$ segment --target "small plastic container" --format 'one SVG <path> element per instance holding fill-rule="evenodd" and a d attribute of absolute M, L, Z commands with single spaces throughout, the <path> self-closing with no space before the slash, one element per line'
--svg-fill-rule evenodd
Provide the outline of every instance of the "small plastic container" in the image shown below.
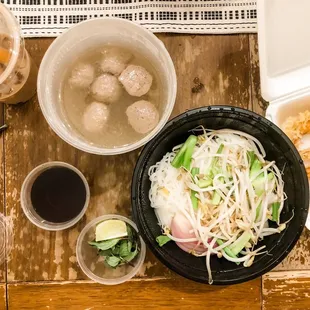
<path fill-rule="evenodd" d="M 120 284 L 129 280 L 136 275 L 145 260 L 146 250 L 145 244 L 140 235 L 139 237 L 140 243 L 140 251 L 136 258 L 130 262 L 135 266 L 125 265 L 119 266 L 114 269 L 106 265 L 103 257 L 98 255 L 96 249 L 88 244 L 89 241 L 93 241 L 95 238 L 95 229 L 97 224 L 104 221 L 114 219 L 122 220 L 128 224 L 138 233 L 137 227 L 133 221 L 123 216 L 111 214 L 112 215 L 106 215 L 96 218 L 86 225 L 79 236 L 77 243 L 76 250 L 77 260 L 84 273 L 91 279 L 96 282 L 107 285 L 113 285 Z"/>
<path fill-rule="evenodd" d="M 131 151 L 140 147 L 153 138 L 163 127 L 167 121 L 173 109 L 175 103 L 177 84 L 176 75 L 173 63 L 163 43 L 152 33 L 146 29 L 132 22 L 123 19 L 113 18 L 99 18 L 83 22 L 71 28 L 56 39 L 49 48 L 42 61 L 39 72 L 38 81 L 38 96 L 41 109 L 47 121 L 53 130 L 65 141 L 75 147 L 86 152 L 101 155 L 112 155 L 124 153 Z M 124 146 L 112 148 L 106 148 L 93 145 L 84 138 L 67 122 L 65 114 L 62 108 L 61 97 L 61 83 L 68 67 L 80 55 L 89 50 L 100 48 L 106 44 L 119 45 L 142 54 L 145 58 L 150 59 L 153 64 L 161 74 L 166 89 L 164 89 L 165 95 L 163 99 L 163 108 L 159 122 L 153 130 L 140 140 L 134 143 Z"/>
<path fill-rule="evenodd" d="M 0 3 L 0 102 L 14 104 L 27 101 L 28 100 L 35 95 L 36 89 L 36 82 L 38 70 L 25 48 L 19 25 L 16 19 L 7 7 Z"/>
<path fill-rule="evenodd" d="M 89 204 L 90 194 L 89 186 L 86 179 L 82 173 L 78 169 L 71 165 L 63 162 L 53 161 L 55 162 L 49 162 L 38 166 L 29 173 L 25 179 L 22 186 L 21 191 L 21 205 L 24 212 L 28 219 L 35 225 L 43 229 L 51 231 L 57 231 L 66 229 L 73 226 L 82 218 L 86 211 Z M 84 206 L 80 213 L 74 218 L 68 221 L 61 223 L 55 223 L 44 220 L 39 214 L 35 211 L 31 201 L 31 190 L 34 182 L 39 175 L 46 170 L 50 169 L 55 167 L 64 167 L 70 169 L 76 173 L 80 177 L 83 182 L 85 186 L 86 192 L 86 198 Z"/>

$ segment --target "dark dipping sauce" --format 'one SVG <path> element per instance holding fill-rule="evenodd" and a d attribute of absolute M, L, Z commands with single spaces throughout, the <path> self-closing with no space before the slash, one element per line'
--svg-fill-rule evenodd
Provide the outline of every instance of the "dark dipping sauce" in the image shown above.
<path fill-rule="evenodd" d="M 70 169 L 63 167 L 55 167 L 47 170 L 40 174 L 34 182 L 31 191 L 31 199 L 33 207 L 37 214 L 47 221 L 55 223 L 62 223 L 73 219 L 81 212 L 85 204 L 86 198 L 86 189 L 83 181 L 79 175 Z"/>

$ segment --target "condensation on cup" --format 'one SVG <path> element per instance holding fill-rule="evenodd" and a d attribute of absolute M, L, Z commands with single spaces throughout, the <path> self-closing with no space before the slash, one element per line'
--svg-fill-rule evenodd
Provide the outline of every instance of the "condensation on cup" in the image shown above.
<path fill-rule="evenodd" d="M 16 19 L 6 6 L 0 3 L 0 102 L 11 104 L 15 104 L 28 101 L 30 99 L 35 95 L 36 91 L 37 74 L 38 70 L 32 59 L 25 48 L 19 25 Z"/>

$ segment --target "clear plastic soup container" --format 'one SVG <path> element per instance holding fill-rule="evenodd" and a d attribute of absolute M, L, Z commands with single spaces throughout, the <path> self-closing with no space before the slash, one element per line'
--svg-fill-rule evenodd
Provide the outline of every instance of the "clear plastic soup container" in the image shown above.
<path fill-rule="evenodd" d="M 85 226 L 78 238 L 76 249 L 77 260 L 84 273 L 91 279 L 96 282 L 107 285 L 113 285 L 120 284 L 129 280 L 136 275 L 145 260 L 146 250 L 145 244 L 140 235 L 139 240 L 140 251 L 134 260 L 130 262 L 134 265 L 125 264 L 114 269 L 105 264 L 103 257 L 97 254 L 97 249 L 89 245 L 88 242 L 95 240 L 95 231 L 96 225 L 106 220 L 115 219 L 121 220 L 129 224 L 138 234 L 138 230 L 134 222 L 123 216 L 110 214 L 112 215 L 107 215 L 101 216 L 93 220 Z"/>
<path fill-rule="evenodd" d="M 257 2 L 258 24 L 258 40 L 259 50 L 260 72 L 262 95 L 264 99 L 270 103 L 266 112 L 266 117 L 282 129 L 284 121 L 290 116 L 297 116 L 301 111 L 310 110 L 310 43 L 309 39 L 310 19 L 310 0 L 304 0 L 293 1 L 289 0 L 261 0 Z M 310 229 L 310 217 L 306 224 L 307 228 Z"/>
<path fill-rule="evenodd" d="M 40 67 L 38 79 L 38 96 L 41 109 L 47 121 L 53 130 L 64 140 L 73 146 L 86 152 L 102 155 L 112 155 L 119 154 L 131 151 L 140 147 L 149 141 L 160 131 L 167 121 L 175 104 L 177 82 L 176 81 L 176 75 L 173 63 L 163 43 L 152 33 L 146 29 L 132 22 L 123 19 L 111 18 L 99 18 L 83 22 L 71 28 L 55 40 L 46 53 Z M 161 118 L 158 124 L 153 130 L 140 140 L 136 142 L 125 146 L 113 148 L 106 148 L 97 146 L 90 143 L 80 135 L 68 123 L 61 104 L 61 83 L 68 67 L 75 60 L 86 51 L 100 47 L 106 44 L 120 45 L 133 51 L 137 51 L 149 59 L 161 74 L 163 80 L 163 84 L 166 85 L 165 96 L 161 113 Z"/>
<path fill-rule="evenodd" d="M 27 176 L 24 181 L 21 190 L 21 205 L 24 212 L 28 219 L 35 225 L 43 229 L 53 231 L 63 230 L 73 226 L 82 218 L 86 211 L 89 204 L 90 194 L 89 186 L 86 179 L 82 173 L 78 169 L 71 165 L 63 162 L 49 162 L 38 166 L 31 171 Z M 64 167 L 70 169 L 80 176 L 85 186 L 86 192 L 86 198 L 84 206 L 80 213 L 74 218 L 68 221 L 61 223 L 55 223 L 44 220 L 39 214 L 35 211 L 31 201 L 31 190 L 34 182 L 39 175 L 46 170 L 56 167 Z"/>
<path fill-rule="evenodd" d="M 14 104 L 27 101 L 34 96 L 36 89 L 37 68 L 25 48 L 18 22 L 8 8 L 2 4 L 0 4 L 0 102 Z"/>

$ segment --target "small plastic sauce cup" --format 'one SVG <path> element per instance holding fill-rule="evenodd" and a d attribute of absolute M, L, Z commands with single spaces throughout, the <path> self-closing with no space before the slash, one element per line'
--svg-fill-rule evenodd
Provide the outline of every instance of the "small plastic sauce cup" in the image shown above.
<path fill-rule="evenodd" d="M 28 219 L 35 225 L 43 229 L 53 231 L 63 230 L 68 228 L 74 225 L 82 218 L 86 211 L 89 204 L 90 194 L 89 186 L 86 179 L 82 173 L 78 169 L 71 165 L 63 162 L 49 162 L 38 166 L 29 173 L 25 179 L 22 186 L 21 193 L 21 205 L 24 212 Z M 83 182 L 85 186 L 86 192 L 86 198 L 84 206 L 80 213 L 77 216 L 70 220 L 62 223 L 55 223 L 44 220 L 35 210 L 32 204 L 31 199 L 31 191 L 33 184 L 37 177 L 45 171 L 55 167 L 64 167 L 70 169 L 76 173 L 80 177 Z"/>

